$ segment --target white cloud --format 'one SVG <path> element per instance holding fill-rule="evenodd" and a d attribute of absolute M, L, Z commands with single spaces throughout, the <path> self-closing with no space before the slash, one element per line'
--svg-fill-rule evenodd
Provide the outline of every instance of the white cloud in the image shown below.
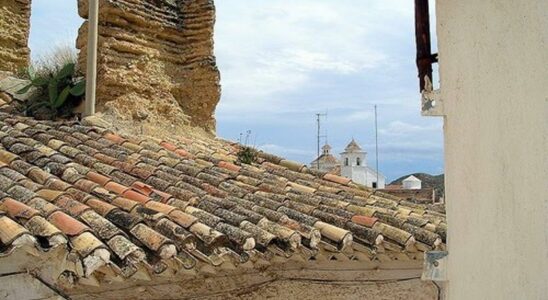
<path fill-rule="evenodd" d="M 378 67 L 389 62 L 387 56 L 376 47 L 377 39 L 376 26 L 370 26 L 371 22 L 362 22 L 364 17 L 375 17 L 369 6 L 355 1 L 291 1 L 276 0 L 267 2 L 261 1 L 235 1 L 217 2 L 216 51 L 222 75 L 223 99 L 219 108 L 219 114 L 231 114 L 245 112 L 264 113 L 264 101 L 268 101 L 274 108 L 287 106 L 288 101 L 276 96 L 280 94 L 294 92 L 315 84 L 313 77 L 320 73 L 347 75 Z"/>
<path fill-rule="evenodd" d="M 379 129 L 379 133 L 388 136 L 403 136 L 416 135 L 420 136 L 422 134 L 427 134 L 430 132 L 439 132 L 442 130 L 441 123 L 438 122 L 426 125 L 422 125 L 414 124 L 398 120 L 397 121 L 393 121 L 389 123 L 385 128 Z"/>

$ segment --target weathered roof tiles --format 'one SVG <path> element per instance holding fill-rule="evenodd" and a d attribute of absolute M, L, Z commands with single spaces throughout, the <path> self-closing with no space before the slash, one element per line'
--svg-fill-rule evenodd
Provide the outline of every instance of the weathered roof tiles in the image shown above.
<path fill-rule="evenodd" d="M 125 136 L 94 126 L 85 126 L 75 122 L 39 122 L 31 119 L 0 113 L 0 223 L 0 253 L 18 246 L 16 240 L 24 236 L 25 245 L 36 243 L 36 248 L 45 249 L 62 245 L 79 257 L 84 267 L 84 276 L 91 276 L 97 270 L 108 267 L 122 276 L 132 276 L 144 267 L 153 275 L 178 266 L 192 268 L 201 265 L 239 264 L 259 261 L 273 263 L 295 256 L 320 259 L 326 255 L 340 253 L 350 258 L 360 256 L 374 261 L 378 256 L 407 255 L 412 259 L 420 258 L 422 251 L 444 247 L 446 227 L 444 215 L 431 211 L 427 208 L 354 184 L 348 179 L 307 169 L 304 165 L 260 152 L 257 164 L 237 164 L 238 145 L 218 139 L 190 140 L 184 137 L 168 141 Z"/>

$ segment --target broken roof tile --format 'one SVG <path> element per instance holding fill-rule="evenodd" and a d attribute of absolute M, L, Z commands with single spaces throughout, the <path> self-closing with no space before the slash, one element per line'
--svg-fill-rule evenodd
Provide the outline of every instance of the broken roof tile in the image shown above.
<path fill-rule="evenodd" d="M 25 228 L 9 218 L 5 216 L 0 216 L 0 243 L 4 245 L 9 245 L 15 240 L 24 234 L 26 234 L 29 232 Z"/>

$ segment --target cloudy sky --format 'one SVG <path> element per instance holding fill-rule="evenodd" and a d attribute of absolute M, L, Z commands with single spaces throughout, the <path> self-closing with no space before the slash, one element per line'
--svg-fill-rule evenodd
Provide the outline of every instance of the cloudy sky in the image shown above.
<path fill-rule="evenodd" d="M 413 0 L 271 0 L 267 1 L 245 0 L 216 0 L 217 18 L 215 37 L 215 51 L 222 78 L 222 99 L 217 109 L 218 135 L 237 141 L 243 133 L 243 142 L 250 129 L 249 144 L 297 161 L 309 162 L 316 156 L 316 113 L 327 113 L 327 117 L 322 117 L 322 131 L 337 154 L 354 137 L 368 153 L 368 164 L 375 166 L 375 153 L 374 104 L 378 107 L 379 170 L 391 180 L 411 172 L 443 173 L 442 119 L 421 117 L 415 65 L 413 10 Z M 30 44 L 35 58 L 57 44 L 73 44 L 81 21 L 76 12 L 76 0 L 34 0 Z"/>

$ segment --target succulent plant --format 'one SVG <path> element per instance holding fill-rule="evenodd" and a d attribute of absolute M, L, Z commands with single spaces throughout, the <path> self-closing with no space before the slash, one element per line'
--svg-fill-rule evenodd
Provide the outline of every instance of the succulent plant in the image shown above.
<path fill-rule="evenodd" d="M 26 76 L 31 82 L 16 93 L 23 94 L 29 92 L 33 87 L 37 90 L 30 96 L 26 110 L 27 114 L 33 115 L 40 109 L 45 108 L 53 112 L 54 117 L 61 115 L 66 114 L 68 107 L 75 107 L 81 100 L 85 92 L 85 79 L 76 76 L 75 63 L 70 62 L 65 64 L 60 68 L 54 71 L 39 74 L 30 67 L 26 70 Z"/>

